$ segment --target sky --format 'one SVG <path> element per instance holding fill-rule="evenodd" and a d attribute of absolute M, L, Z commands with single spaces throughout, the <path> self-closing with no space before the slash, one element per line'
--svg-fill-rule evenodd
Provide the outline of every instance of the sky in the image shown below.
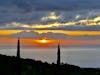
<path fill-rule="evenodd" d="M 73 30 L 100 30 L 100 13 L 100 1 L 98 0 L 65 0 L 32 0 L 10 0 L 8 1 L 4 0 L 0 0 L 0 29 L 56 29 Z"/>
<path fill-rule="evenodd" d="M 18 38 L 20 38 L 21 46 L 22 56 L 34 59 L 44 60 L 44 59 L 48 61 L 52 61 L 53 58 L 55 61 L 55 57 L 58 44 L 60 44 L 62 52 L 62 58 L 63 62 L 66 62 L 82 66 L 98 66 L 100 61 L 99 62 L 100 54 L 100 7 L 100 0 L 0 0 L 0 54 L 13 55 L 14 55 L 16 54 L 16 50 Z"/>
<path fill-rule="evenodd" d="M 94 45 L 98 45 L 100 43 L 94 43 L 94 40 L 100 41 L 100 0 L 0 0 L 0 37 L 1 39 L 6 37 L 11 38 L 16 38 L 20 37 L 24 39 L 38 39 L 45 38 L 55 40 L 70 40 L 70 42 L 74 40 L 75 41 L 85 41 L 86 43 L 91 41 Z"/>

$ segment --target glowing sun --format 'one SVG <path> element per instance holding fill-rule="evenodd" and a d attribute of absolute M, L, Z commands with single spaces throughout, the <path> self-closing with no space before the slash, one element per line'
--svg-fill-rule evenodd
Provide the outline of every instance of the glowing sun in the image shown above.
<path fill-rule="evenodd" d="M 40 40 L 41 43 L 45 43 L 49 42 L 45 39 Z"/>
<path fill-rule="evenodd" d="M 37 44 L 38 43 L 46 44 L 50 42 L 50 40 L 48 40 L 44 38 L 45 39 L 36 40 Z"/>

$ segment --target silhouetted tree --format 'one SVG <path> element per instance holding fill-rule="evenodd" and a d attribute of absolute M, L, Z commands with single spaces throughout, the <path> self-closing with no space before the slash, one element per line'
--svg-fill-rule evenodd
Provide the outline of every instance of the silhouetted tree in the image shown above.
<path fill-rule="evenodd" d="M 60 45 L 58 43 L 58 47 L 57 56 L 57 64 L 59 67 L 60 63 L 60 59 L 61 61 L 60 56 Z"/>
<path fill-rule="evenodd" d="M 16 71 L 17 75 L 21 75 L 21 64 L 20 51 L 20 39 L 18 37 L 17 48 L 17 57 L 16 55 L 17 58 L 16 65 L 15 69 L 16 67 Z"/>
<path fill-rule="evenodd" d="M 20 39 L 18 37 L 17 49 L 17 58 L 20 59 Z"/>

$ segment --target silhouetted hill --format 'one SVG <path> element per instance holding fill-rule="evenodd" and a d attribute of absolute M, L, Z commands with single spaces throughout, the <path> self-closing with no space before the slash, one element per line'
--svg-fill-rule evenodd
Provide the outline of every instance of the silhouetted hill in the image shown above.
<path fill-rule="evenodd" d="M 49 64 L 45 62 L 46 63 L 40 62 L 42 61 L 37 61 L 30 59 L 21 59 L 19 60 L 18 58 L 9 56 L 1 55 L 0 56 L 0 75 L 19 75 L 19 73 L 17 72 L 21 72 L 21 73 L 20 75 L 100 75 L 100 69 L 98 68 L 99 69 L 91 68 L 81 68 L 77 66 L 66 64 L 62 64 L 59 66 L 58 66 L 55 64 Z"/>

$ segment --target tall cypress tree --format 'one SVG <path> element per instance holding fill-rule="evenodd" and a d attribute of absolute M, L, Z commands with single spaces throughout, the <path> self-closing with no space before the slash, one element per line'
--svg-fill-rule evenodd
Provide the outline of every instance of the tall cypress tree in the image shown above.
<path fill-rule="evenodd" d="M 21 75 L 21 66 L 20 53 L 20 39 L 18 37 L 17 48 L 17 54 L 16 58 L 17 56 L 16 67 L 16 71 L 17 75 Z"/>
<path fill-rule="evenodd" d="M 60 56 L 60 45 L 58 43 L 58 47 L 57 58 L 57 65 L 60 65 L 60 59 L 61 61 Z"/>
<path fill-rule="evenodd" d="M 17 48 L 17 58 L 21 59 L 20 58 L 20 39 L 18 37 Z"/>

